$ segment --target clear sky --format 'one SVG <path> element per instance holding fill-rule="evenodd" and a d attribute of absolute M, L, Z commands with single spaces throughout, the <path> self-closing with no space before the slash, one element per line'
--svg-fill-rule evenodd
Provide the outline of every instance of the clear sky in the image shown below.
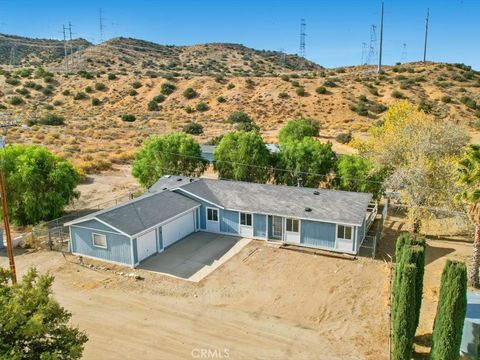
<path fill-rule="evenodd" d="M 32 37 L 61 38 L 62 24 L 72 23 L 75 36 L 94 42 L 99 42 L 99 9 L 103 8 L 106 39 L 119 36 L 138 38 L 164 44 L 184 45 L 211 42 L 226 42 L 239 43 L 258 49 L 283 50 L 289 53 L 299 53 L 300 18 L 306 19 L 306 58 L 328 67 L 360 64 L 362 56 L 362 42 L 369 44 L 371 24 L 379 25 L 381 1 L 375 0 L 316 0 L 291 1 L 251 0 L 156 0 L 78 0 L 49 1 L 45 0 L 0 0 L 0 32 Z M 385 0 L 384 63 L 391 64 L 402 60 L 403 44 L 406 44 L 406 61 L 416 61 L 422 58 L 426 10 L 430 8 L 430 38 L 427 58 L 434 61 L 461 62 L 471 65 L 476 69 L 480 70 L 480 0 Z"/>

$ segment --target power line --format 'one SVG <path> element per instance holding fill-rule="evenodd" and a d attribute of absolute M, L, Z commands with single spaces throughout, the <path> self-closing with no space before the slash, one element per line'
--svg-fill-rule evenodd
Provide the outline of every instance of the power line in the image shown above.
<path fill-rule="evenodd" d="M 382 60 L 383 40 L 383 34 L 384 14 L 384 3 L 382 0 L 381 7 L 381 15 L 380 34 L 380 39 L 379 58 L 377 72 L 377 73 L 381 73 L 382 64 Z"/>

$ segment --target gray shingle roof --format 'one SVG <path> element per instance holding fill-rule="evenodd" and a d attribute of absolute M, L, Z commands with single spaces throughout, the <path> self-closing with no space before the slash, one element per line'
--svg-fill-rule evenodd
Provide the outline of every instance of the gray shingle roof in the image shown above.
<path fill-rule="evenodd" d="M 174 189 L 194 181 L 198 180 L 198 178 L 194 178 L 183 176 L 165 175 L 160 178 L 156 183 L 149 188 L 148 192 L 152 193 L 161 191 Z"/>
<path fill-rule="evenodd" d="M 181 213 L 199 206 L 197 202 L 179 194 L 169 191 L 161 191 L 156 193 L 145 195 L 115 207 L 96 212 L 76 220 L 70 223 L 76 223 L 89 220 L 93 218 L 98 219 L 131 236 L 135 235 L 141 232 L 165 221 Z"/>
<path fill-rule="evenodd" d="M 361 225 L 365 216 L 368 205 L 372 198 L 372 194 L 322 189 L 317 189 L 278 185 L 260 184 L 244 182 L 209 179 L 199 179 L 182 186 L 179 188 L 227 209 L 315 220 L 356 225 Z M 308 207 L 312 211 L 305 211 Z"/>

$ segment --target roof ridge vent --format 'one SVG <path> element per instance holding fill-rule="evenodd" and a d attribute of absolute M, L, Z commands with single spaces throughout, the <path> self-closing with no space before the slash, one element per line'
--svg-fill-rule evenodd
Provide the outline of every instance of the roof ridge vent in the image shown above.
<path fill-rule="evenodd" d="M 305 207 L 305 211 L 307 212 L 311 212 L 313 210 L 309 207 Z"/>
<path fill-rule="evenodd" d="M 316 190 L 312 192 L 314 193 L 312 194 L 316 195 L 320 195 L 320 192 L 317 190 Z"/>
<path fill-rule="evenodd" d="M 180 178 L 177 178 L 177 181 L 182 181 L 184 179 Z"/>

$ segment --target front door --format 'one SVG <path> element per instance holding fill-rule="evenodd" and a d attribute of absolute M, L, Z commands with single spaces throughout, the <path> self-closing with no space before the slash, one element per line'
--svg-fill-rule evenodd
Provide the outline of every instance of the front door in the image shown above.
<path fill-rule="evenodd" d="M 271 239 L 276 240 L 283 240 L 283 218 L 278 216 L 271 216 Z"/>

